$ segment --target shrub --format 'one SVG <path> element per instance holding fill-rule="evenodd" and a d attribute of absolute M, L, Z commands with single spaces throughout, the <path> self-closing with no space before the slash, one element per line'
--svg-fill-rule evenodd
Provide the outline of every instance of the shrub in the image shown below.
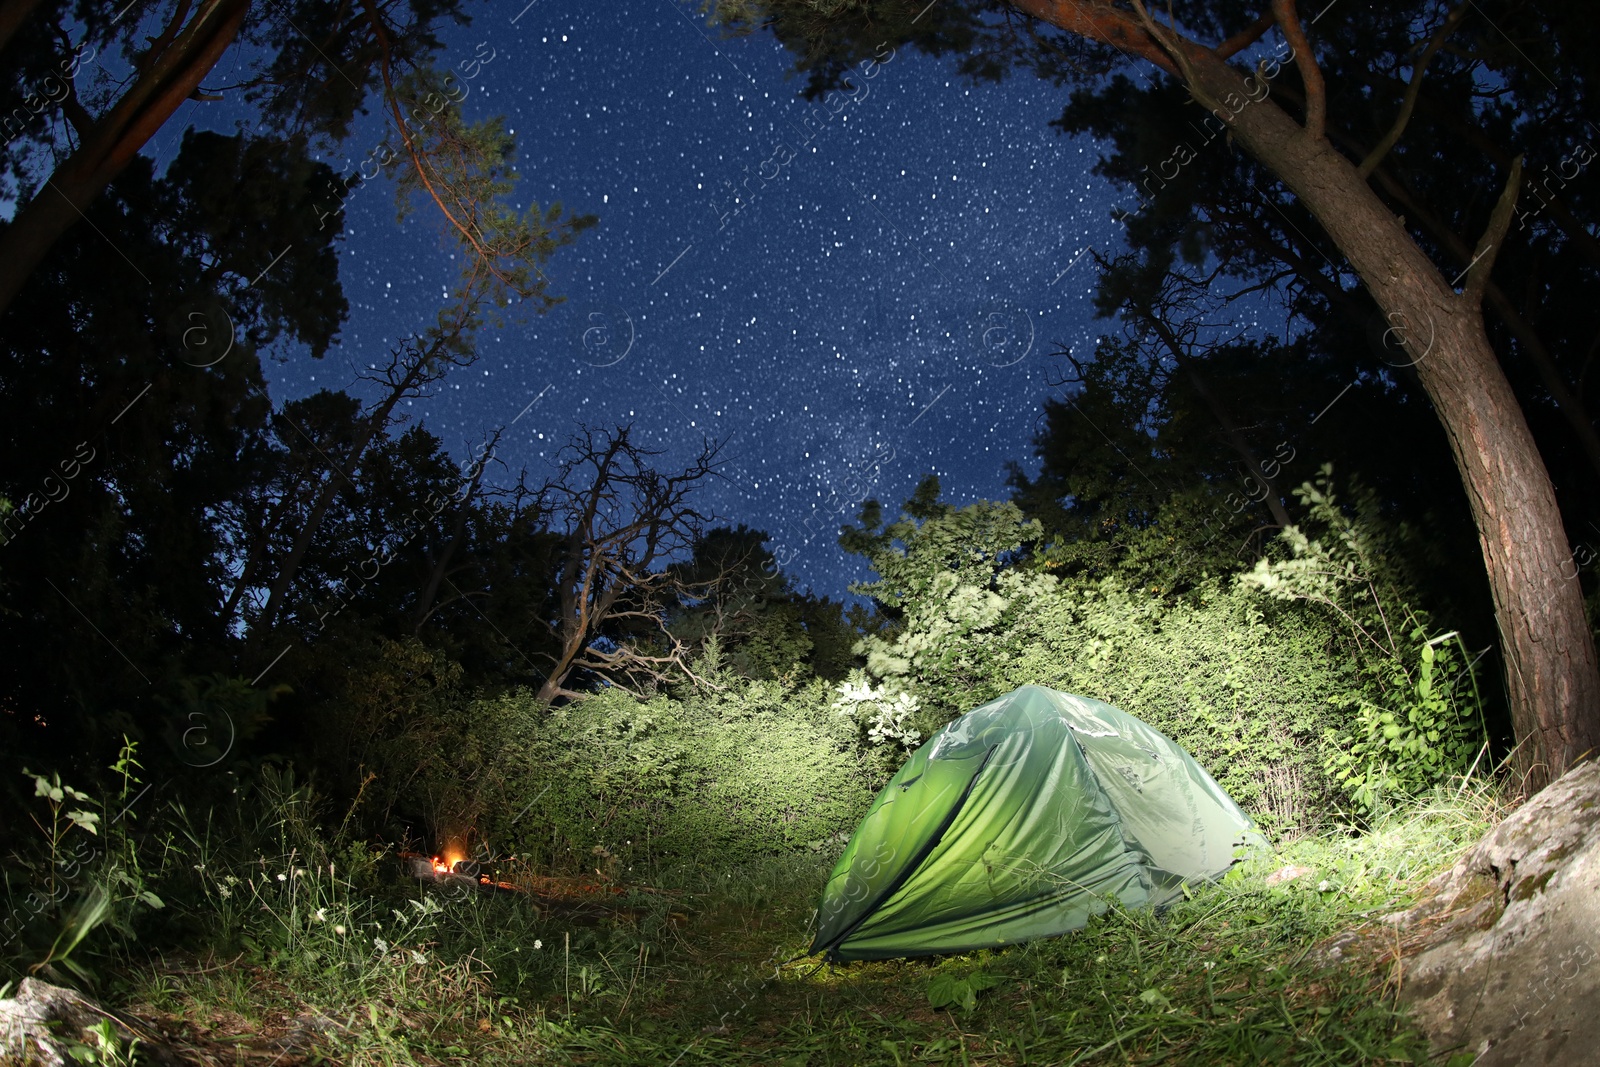
<path fill-rule="evenodd" d="M 1338 794 L 1328 763 L 1327 734 L 1340 723 L 1337 710 L 1360 686 L 1351 667 L 1330 655 L 1339 633 L 1327 619 L 1302 605 L 1264 604 L 1257 594 L 1223 577 L 1202 578 L 1180 599 L 1131 591 L 1115 580 L 1063 579 L 1013 563 L 1032 531 L 1011 505 L 979 503 L 960 510 L 918 506 L 926 518 L 914 530 L 908 518 L 886 529 L 899 544 L 881 538 L 867 547 L 876 570 L 894 575 L 893 588 L 916 592 L 898 598 L 899 624 L 891 634 L 866 636 L 857 649 L 866 655 L 868 673 L 889 698 L 906 693 L 921 703 L 916 726 L 927 735 L 973 706 L 1031 682 L 1105 700 L 1141 718 L 1189 750 L 1245 808 L 1271 828 L 1304 830 L 1319 822 Z M 968 553 L 961 539 L 979 531 L 983 542 Z M 875 595 L 890 588 L 882 581 L 855 590 Z"/>
<path fill-rule="evenodd" d="M 495 705 L 475 706 L 463 683 L 463 668 L 444 653 L 412 637 L 398 641 L 383 639 L 355 649 L 334 693 L 315 710 L 320 728 L 315 735 L 318 768 L 335 781 L 338 794 L 362 797 L 362 811 L 379 824 L 419 820 L 435 842 L 462 841 L 486 810 L 502 802 L 506 790 L 504 744 L 511 723 L 495 715 Z"/>
<path fill-rule="evenodd" d="M 542 711 L 527 691 L 473 703 L 473 716 L 505 731 L 505 768 L 512 792 L 503 806 L 507 816 L 483 823 L 495 850 L 513 853 L 558 870 L 592 866 L 594 854 L 614 856 L 623 865 L 715 858 L 726 863 L 824 847 L 829 839 L 851 830 L 873 797 L 871 770 L 857 743 L 857 727 L 832 710 L 833 691 L 819 679 L 790 690 L 775 681 L 741 681 L 722 676 L 722 690 L 659 694 L 642 702 L 613 688 L 584 701 Z"/>
<path fill-rule="evenodd" d="M 1263 559 L 1241 580 L 1276 600 L 1301 603 L 1322 614 L 1339 631 L 1338 655 L 1359 666 L 1362 685 L 1339 700 L 1347 720 L 1328 732 L 1327 767 L 1359 809 L 1370 814 L 1394 795 L 1416 795 L 1464 770 L 1488 740 L 1472 662 L 1458 632 L 1437 632 L 1428 614 L 1414 607 L 1415 594 L 1397 562 L 1393 532 L 1382 522 L 1375 495 L 1356 484 L 1349 514 L 1334 496 L 1331 465 L 1324 466 L 1318 479 L 1304 483 L 1294 492 L 1308 508 L 1307 529 L 1290 526 L 1278 536 L 1287 558 Z"/>

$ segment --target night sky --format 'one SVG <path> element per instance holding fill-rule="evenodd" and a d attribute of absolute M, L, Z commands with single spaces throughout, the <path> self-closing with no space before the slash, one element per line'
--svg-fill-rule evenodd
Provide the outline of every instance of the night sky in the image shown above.
<path fill-rule="evenodd" d="M 565 305 L 485 333 L 478 362 L 409 410 L 461 457 L 497 425 L 510 427 L 498 456 L 535 480 L 579 422 L 598 427 L 632 423 L 642 444 L 667 450 L 663 465 L 689 460 L 706 436 L 726 440 L 724 480 L 708 486 L 699 503 L 727 521 L 762 528 L 799 585 L 837 597 L 869 571 L 835 545 L 835 530 L 869 493 L 894 509 L 928 471 L 939 475 L 948 501 L 1003 498 L 1006 460 L 1032 465 L 1030 441 L 1058 341 L 1084 354 L 1111 324 L 1092 318 L 1093 261 L 1084 250 L 1116 248 L 1112 186 L 1090 173 L 1098 146 L 1050 130 L 1064 93 L 1023 72 L 999 86 L 970 86 L 943 63 L 902 49 L 837 114 L 801 98 L 792 58 L 768 35 L 726 40 L 690 4 L 667 0 L 522 0 L 474 6 L 471 26 L 447 28 L 440 68 L 478 71 L 463 105 L 469 119 L 503 113 L 519 141 L 520 198 L 598 215 L 601 223 L 555 257 L 547 272 Z M 381 181 L 358 186 L 348 200 L 341 275 L 353 310 L 339 346 L 321 363 L 301 355 L 270 367 L 276 400 L 355 384 L 355 366 L 380 359 L 394 339 L 429 323 L 457 278 L 429 204 L 399 228 L 391 190 Z M 384 137 L 376 114 L 328 162 L 347 173 Z M 786 165 L 767 164 L 781 140 L 798 152 Z M 741 208 L 732 185 L 755 174 Z M 182 126 L 163 135 L 171 151 Z"/>

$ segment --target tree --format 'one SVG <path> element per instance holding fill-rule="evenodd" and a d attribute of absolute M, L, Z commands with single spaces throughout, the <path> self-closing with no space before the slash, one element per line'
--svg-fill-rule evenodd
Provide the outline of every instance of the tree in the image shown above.
<path fill-rule="evenodd" d="M 283 7 L 244 0 L 174 0 L 163 16 L 153 13 L 154 3 L 88 6 L 58 0 L 22 0 L 4 5 L 0 36 L 9 71 L 0 98 L 9 113 L 5 172 L 25 185 L 17 213 L 0 233 L 0 315 L 6 310 L 52 246 L 188 99 L 218 100 L 226 94 L 204 91 L 201 84 L 230 50 L 251 49 L 252 75 L 232 88 L 260 105 L 260 119 L 274 137 L 291 141 L 342 139 L 370 90 L 380 83 L 391 90 L 398 73 L 417 64 L 439 44 L 433 30 L 439 19 L 462 19 L 459 0 L 342 0 L 334 4 L 305 0 Z M 133 69 L 118 93 L 92 114 L 74 82 L 85 60 L 117 49 Z M 42 174 L 17 160 L 18 155 L 36 155 L 42 144 L 57 161 Z M 49 118 L 64 117 L 69 134 L 59 139 Z"/>
<path fill-rule="evenodd" d="M 251 638 L 257 642 L 269 632 L 289 590 L 301 568 L 307 552 L 341 489 L 354 483 L 370 446 L 387 428 L 401 400 L 424 396 L 428 387 L 442 379 L 452 367 L 471 364 L 474 353 L 465 338 L 479 314 L 475 303 L 464 301 L 427 331 L 406 339 L 391 350 L 383 368 L 363 377 L 381 389 L 378 400 L 357 417 L 350 409 L 355 402 L 345 394 L 323 391 L 308 400 L 331 402 L 337 409 L 329 432 L 311 440 L 296 417 L 304 404 L 290 405 L 277 417 L 287 425 L 281 436 L 306 438 L 296 449 L 311 472 L 305 482 L 307 491 L 283 494 L 268 525 L 292 529 L 295 534 L 277 562 L 270 588 L 258 614 L 251 621 Z M 264 569 L 256 555 L 246 556 L 237 589 L 247 588 Z M 303 511 L 294 522 L 284 523 L 282 513 Z M 237 590 L 229 604 L 237 602 Z"/>
<path fill-rule="evenodd" d="M 695 544 L 691 560 L 671 566 L 685 586 L 697 596 L 673 607 L 671 629 L 684 643 L 701 650 L 715 636 L 726 665 L 745 679 L 795 679 L 806 670 L 830 681 L 842 678 L 853 664 L 852 646 L 859 635 L 843 618 L 843 605 L 829 598 L 795 591 L 793 580 L 780 572 L 765 533 L 740 524 L 737 528 L 717 527 Z"/>
<path fill-rule="evenodd" d="M 1294 196 L 1351 266 L 1406 353 L 1445 431 L 1473 512 L 1499 627 L 1512 715 L 1528 780 L 1536 789 L 1600 744 L 1600 668 L 1580 589 L 1562 573 L 1573 557 L 1552 483 L 1521 406 L 1489 343 L 1482 306 L 1495 262 L 1514 220 L 1522 177 L 1522 158 L 1514 157 L 1466 271 L 1441 269 L 1369 182 L 1374 169 L 1403 137 L 1411 110 L 1404 108 L 1382 141 L 1356 160 L 1329 138 L 1328 83 L 1293 0 L 1272 0 L 1270 11 L 1258 16 L 1227 0 L 1185 5 L 1185 24 L 1159 22 L 1139 0 L 1123 5 L 1104 0 L 972 0 L 929 7 L 911 0 L 722 0 L 718 15 L 738 26 L 766 25 L 801 55 L 814 92 L 824 91 L 884 43 L 913 42 L 930 52 L 967 52 L 963 68 L 972 75 L 997 78 L 1011 58 L 1023 54 L 1062 81 L 1095 77 L 1079 58 L 1104 60 L 1111 49 L 1134 61 L 1151 64 L 1176 80 L 1226 135 Z M 1248 73 L 1231 62 L 1276 25 L 1291 50 Z M 1301 84 L 1302 116 L 1294 116 L 1269 97 L 1283 65 L 1291 61 Z M 1420 83 L 1426 64 L 1417 60 L 1412 81 Z"/>
<path fill-rule="evenodd" d="M 1454 464 L 1424 395 L 1407 379 L 1374 374 L 1363 366 L 1370 354 L 1337 320 L 1284 342 L 1236 322 L 1264 319 L 1254 283 L 1232 293 L 1217 269 L 1195 278 L 1176 266 L 1138 279 L 1142 265 L 1132 252 L 1109 262 L 1101 300 L 1120 312 L 1121 331 L 1101 338 L 1094 354 L 1081 359 L 1063 345 L 1043 365 L 1051 389 L 1036 424 L 1037 475 L 1009 466 L 1015 501 L 1046 527 L 1042 563 L 1059 575 L 1114 576 L 1129 586 L 1178 596 L 1209 575 L 1234 571 L 1260 556 L 1270 531 L 1292 521 L 1286 491 L 1327 461 L 1343 471 L 1361 471 L 1383 503 L 1386 520 L 1427 534 L 1406 539 L 1407 561 L 1424 581 L 1428 601 L 1463 628 L 1487 638 L 1494 626 L 1486 583 L 1460 580 L 1478 553 L 1467 504 L 1453 477 Z"/>
<path fill-rule="evenodd" d="M 576 674 L 637 694 L 676 675 L 698 680 L 689 666 L 689 647 L 669 628 L 669 611 L 674 604 L 705 599 L 722 580 L 722 574 L 690 576 L 668 565 L 691 555 L 710 519 L 691 504 L 690 495 L 716 472 L 719 446 L 708 442 L 680 473 L 662 474 L 652 464 L 661 453 L 634 443 L 630 426 L 611 431 L 581 430 L 562 451 L 558 472 L 538 492 L 539 510 L 562 537 L 556 571 L 554 617 L 544 620 L 557 646 L 536 697 L 545 706 L 559 698 L 582 699 L 588 695 L 571 683 Z"/>
<path fill-rule="evenodd" d="M 0 493 L 18 505 L 0 524 L 6 611 L 0 613 L 0 638 L 10 651 L 0 672 L 4 703 L 31 714 L 4 716 L 4 745 L 68 759 L 99 759 L 93 748 L 157 733 L 164 717 L 157 697 L 177 694 L 183 677 L 233 671 L 234 634 L 217 613 L 240 548 L 231 520 L 276 464 L 260 352 L 278 339 L 325 349 L 345 306 L 331 245 L 338 226 L 293 245 L 277 264 L 281 285 L 215 285 L 212 267 L 235 256 L 250 262 L 267 247 L 266 231 L 295 235 L 307 201 L 323 198 L 332 170 L 288 149 L 211 134 L 188 136 L 163 177 L 143 158 L 135 160 L 88 210 L 89 222 L 60 241 L 35 279 L 28 314 L 8 317 L 0 342 Z M 196 306 L 195 293 L 219 292 L 227 297 L 232 343 L 228 348 L 208 304 Z M 234 186 L 241 163 L 249 177 Z"/>

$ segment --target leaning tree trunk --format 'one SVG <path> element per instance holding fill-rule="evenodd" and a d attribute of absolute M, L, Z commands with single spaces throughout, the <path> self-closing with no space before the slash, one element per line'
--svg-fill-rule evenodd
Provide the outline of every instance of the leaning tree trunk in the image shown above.
<path fill-rule="evenodd" d="M 24 284 L 55 244 L 200 84 L 237 37 L 250 0 L 210 0 L 160 51 L 149 54 L 130 89 L 86 133 L 82 143 L 54 172 L 0 233 L 0 315 L 4 314 Z"/>
<path fill-rule="evenodd" d="M 1294 192 L 1352 264 L 1403 343 L 1445 429 L 1474 513 L 1496 610 L 1521 767 L 1534 790 L 1557 777 L 1585 753 L 1600 745 L 1600 671 L 1578 584 L 1565 569 L 1572 555 L 1551 481 L 1523 413 L 1487 339 L 1481 312 L 1481 294 L 1487 262 L 1458 295 L 1345 157 L 1268 100 L 1248 104 L 1246 77 L 1209 49 L 1186 47 L 1189 85 L 1199 100 L 1222 104 L 1235 139 Z"/>
<path fill-rule="evenodd" d="M 1491 225 L 1491 239 L 1458 295 L 1367 184 L 1355 165 L 1334 149 L 1324 136 L 1326 89 L 1291 0 L 1272 0 L 1271 11 L 1213 51 L 1156 22 L 1140 0 L 1130 10 L 1106 0 L 1007 0 L 1012 6 L 1063 30 L 1114 46 L 1131 57 L 1146 59 L 1180 78 L 1194 98 L 1226 125 L 1234 139 L 1295 193 L 1354 267 L 1407 351 L 1445 429 L 1474 514 L 1496 610 L 1521 769 L 1536 790 L 1600 744 L 1600 671 L 1578 584 L 1563 572 L 1572 556 L 1551 482 L 1516 398 L 1487 339 L 1480 308 L 1495 244 L 1504 237 L 1520 175 L 1519 165 Z M 1266 98 L 1271 76 L 1263 70 L 1249 78 L 1227 62 L 1275 23 L 1285 32 L 1306 87 L 1306 123 L 1304 127 Z"/>

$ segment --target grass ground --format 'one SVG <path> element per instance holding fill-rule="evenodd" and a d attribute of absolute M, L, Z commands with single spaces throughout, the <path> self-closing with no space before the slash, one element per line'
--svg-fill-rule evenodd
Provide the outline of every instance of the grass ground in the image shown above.
<path fill-rule="evenodd" d="M 508 894 L 454 898 L 414 888 L 408 901 L 365 896 L 332 872 L 264 862 L 248 872 L 206 874 L 215 938 L 206 952 L 129 962 L 110 998 L 123 1013 L 214 1063 L 467 1064 L 912 1064 L 1362 1064 L 1427 1062 L 1427 1045 L 1395 1006 L 1395 962 L 1382 956 L 1329 968 L 1315 962 L 1318 943 L 1410 903 L 1423 882 L 1482 834 L 1499 812 L 1491 794 L 1470 791 L 1411 806 L 1364 835 L 1331 834 L 1283 844 L 1273 856 L 1248 862 L 1162 914 L 1113 908 L 1080 933 L 999 951 L 933 959 L 832 965 L 800 958 L 827 864 L 816 860 L 776 860 L 736 870 L 658 871 L 650 891 L 623 892 L 602 909 Z M 1291 880 L 1270 877 L 1290 865 L 1308 870 Z"/>

